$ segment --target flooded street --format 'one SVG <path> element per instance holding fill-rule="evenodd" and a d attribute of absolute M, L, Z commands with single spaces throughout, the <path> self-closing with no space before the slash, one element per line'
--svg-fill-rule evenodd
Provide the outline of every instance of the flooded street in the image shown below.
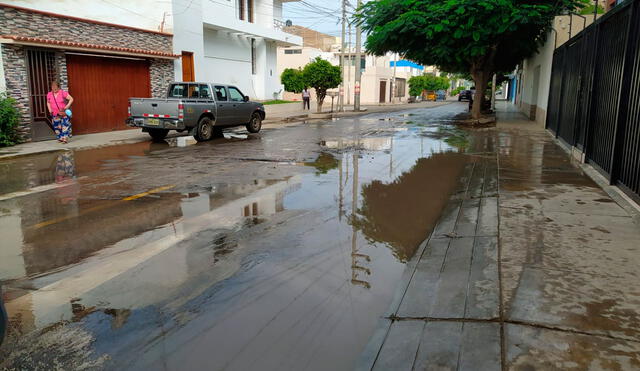
<path fill-rule="evenodd" d="M 468 105 L 455 103 L 439 107 L 299 124 L 248 135 L 242 130 L 208 142 L 181 148 L 173 142 L 132 144 L 82 151 L 52 153 L 0 162 L 0 284 L 9 319 L 8 334 L 0 350 L 0 368 L 17 369 L 47 368 L 80 369 L 351 370 L 389 304 L 408 260 L 432 230 L 469 159 L 464 153 L 469 143 L 466 133 L 446 123 Z"/>

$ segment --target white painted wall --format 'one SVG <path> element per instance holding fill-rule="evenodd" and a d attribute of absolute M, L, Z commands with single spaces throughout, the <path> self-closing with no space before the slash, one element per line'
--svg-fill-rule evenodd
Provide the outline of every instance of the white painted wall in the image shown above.
<path fill-rule="evenodd" d="M 105 22 L 150 30 L 158 31 L 165 15 L 165 22 L 164 31 L 172 32 L 171 10 L 171 2 L 166 0 L 146 0 L 142 1 L 120 0 L 85 0 L 81 1 L 65 0 L 46 1 L 42 0 L 4 0 L 3 3 L 44 11 Z"/>
<path fill-rule="evenodd" d="M 517 102 L 522 111 L 529 116 L 530 113 L 530 106 L 534 104 L 539 108 L 536 120 L 541 123 L 545 123 L 546 117 L 539 117 L 543 110 L 546 113 L 548 102 L 554 47 L 554 39 L 553 34 L 549 34 L 546 43 L 539 49 L 538 53 L 530 58 L 523 61 L 521 78 L 518 82 L 520 85 L 520 94 Z M 540 66 L 540 73 L 536 83 L 535 69 Z M 537 94 L 534 95 L 536 88 L 537 83 Z"/>
<path fill-rule="evenodd" d="M 174 23 L 174 53 L 179 54 L 183 51 L 194 52 L 195 81 L 216 82 L 235 85 L 246 95 L 253 99 L 264 100 L 274 98 L 274 93 L 282 90 L 277 69 L 277 43 L 301 43 L 301 38 L 274 28 L 274 0 L 254 0 L 254 24 L 238 18 L 238 2 L 234 0 L 219 0 L 215 1 L 197 0 L 173 0 Z M 252 74 L 251 53 L 251 39 L 255 40 L 256 71 Z M 176 80 L 182 80 L 182 68 L 181 61 L 176 61 L 174 71 Z"/>

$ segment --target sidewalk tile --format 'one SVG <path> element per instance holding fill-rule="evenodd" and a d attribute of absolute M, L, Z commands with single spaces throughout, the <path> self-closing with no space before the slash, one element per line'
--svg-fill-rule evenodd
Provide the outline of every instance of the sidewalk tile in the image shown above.
<path fill-rule="evenodd" d="M 372 370 L 380 370 L 384 371 L 391 370 L 412 370 L 413 363 L 416 355 L 425 323 L 424 321 L 419 320 L 417 321 L 396 321 L 392 324 L 386 339 L 382 347 L 374 365 Z"/>
<path fill-rule="evenodd" d="M 485 371 L 500 370 L 500 340 L 499 325 L 494 323 L 455 322 L 450 321 L 438 321 L 427 323 L 423 332 L 415 363 L 414 370 L 481 370 Z"/>
<path fill-rule="evenodd" d="M 499 317 L 499 301 L 500 303 L 499 290 L 498 258 L 497 245 L 497 237 L 475 237 L 473 256 L 468 286 L 468 296 L 466 305 L 465 318 L 472 319 L 494 319 Z"/>
<path fill-rule="evenodd" d="M 596 336 L 592 336 L 511 324 L 507 324 L 505 328 L 506 358 L 506 369 L 513 370 L 604 370 L 635 370 L 640 369 L 640 343 Z"/>

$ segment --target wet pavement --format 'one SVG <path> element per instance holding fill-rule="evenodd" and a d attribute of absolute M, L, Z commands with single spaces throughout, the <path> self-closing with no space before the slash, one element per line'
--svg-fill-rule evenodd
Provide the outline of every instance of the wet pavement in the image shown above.
<path fill-rule="evenodd" d="M 358 370 L 405 370 L 416 369 L 443 370 L 640 370 L 640 292 L 637 284 L 640 273 L 640 226 L 628 210 L 629 205 L 620 205 L 592 181 L 545 130 L 503 106 L 497 128 L 474 131 L 470 136 L 466 154 L 470 158 L 433 232 L 409 262 L 395 296 L 358 363 Z"/>
<path fill-rule="evenodd" d="M 0 284 L 9 319 L 8 335 L 0 348 L 0 369 L 207 369 L 250 370 L 352 369 L 393 299 L 409 261 L 436 224 L 451 195 L 458 192 L 459 180 L 474 162 L 472 135 L 449 125 L 449 120 L 467 108 L 458 103 L 439 107 L 288 126 L 251 135 L 238 131 L 209 142 L 181 148 L 173 142 L 128 144 L 92 150 L 52 153 L 0 162 Z"/>

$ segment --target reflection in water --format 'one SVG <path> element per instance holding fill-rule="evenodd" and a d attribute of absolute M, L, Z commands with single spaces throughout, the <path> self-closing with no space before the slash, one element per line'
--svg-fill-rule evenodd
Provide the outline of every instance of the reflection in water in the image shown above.
<path fill-rule="evenodd" d="M 74 174 L 83 176 L 76 198 L 64 205 L 54 192 L 38 197 L 25 197 L 0 204 L 10 211 L 0 215 L 0 233 L 11 238 L 10 267 L 0 248 L 0 280 L 11 279 L 5 299 L 12 326 L 0 356 L 0 367 L 28 368 L 36 362 L 59 362 L 67 368 L 146 369 L 231 369 L 250 370 L 317 369 L 350 370 L 388 305 L 413 249 L 431 228 L 429 216 L 439 212 L 441 193 L 449 194 L 444 178 L 455 178 L 458 160 L 455 154 L 439 155 L 433 152 L 456 150 L 442 140 L 418 135 L 421 130 L 375 127 L 369 122 L 341 122 L 318 129 L 307 126 L 265 133 L 262 140 L 232 148 L 220 145 L 177 149 L 137 157 L 134 161 L 118 158 L 102 159 L 98 166 L 76 151 Z M 225 156 L 234 151 L 242 151 L 245 158 L 296 159 L 296 167 L 275 163 L 232 162 Z M 175 182 L 176 188 L 123 203 L 121 197 Z M 186 166 L 183 160 L 187 150 L 203 156 L 198 166 Z M 297 165 L 319 152 L 316 160 L 304 165 L 315 167 L 315 175 Z M 325 143 L 324 150 L 316 145 L 321 138 L 346 138 Z M 73 248 L 63 239 L 69 229 L 74 232 Z M 121 173 L 120 192 L 108 193 Z M 285 146 L 301 152 L 296 158 Z M 120 149 L 130 157 L 135 149 Z M 4 232 L 8 230 L 18 231 L 14 237 Z M 313 138 L 300 145 L 301 138 Z"/>
<path fill-rule="evenodd" d="M 327 148 L 334 149 L 362 149 L 372 151 L 382 151 L 391 149 L 393 137 L 387 136 L 389 137 L 372 137 L 353 139 L 347 139 L 343 138 L 334 140 L 329 140 L 321 141 L 320 145 Z"/>
<path fill-rule="evenodd" d="M 418 246 L 432 230 L 467 160 L 465 156 L 457 153 L 449 152 L 445 153 L 435 153 L 431 157 L 418 159 L 413 167 L 392 182 L 386 183 L 376 180 L 362 187 L 363 201 L 357 216 L 352 222 L 370 240 L 389 244 L 396 258 L 403 262 L 411 258 Z"/>
<path fill-rule="evenodd" d="M 339 164 L 338 160 L 331 154 L 326 152 L 322 152 L 313 162 L 305 162 L 304 165 L 314 167 L 316 170 L 316 175 L 320 175 L 325 174 L 330 170 L 337 168 Z"/>

